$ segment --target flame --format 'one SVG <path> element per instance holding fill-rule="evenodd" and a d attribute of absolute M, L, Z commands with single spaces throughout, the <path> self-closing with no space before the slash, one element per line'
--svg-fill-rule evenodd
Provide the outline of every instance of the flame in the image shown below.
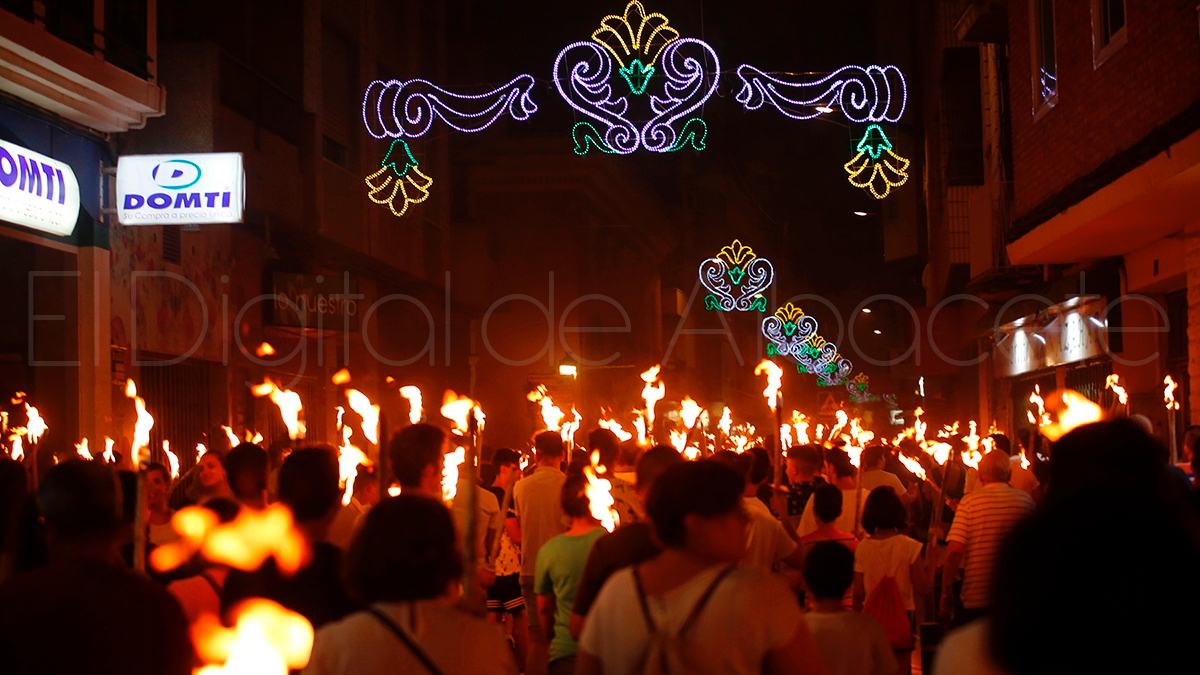
<path fill-rule="evenodd" d="M 178 456 L 170 450 L 169 441 L 167 440 L 162 440 L 162 448 L 168 460 L 171 479 L 173 480 L 179 478 L 180 469 L 180 465 Z"/>
<path fill-rule="evenodd" d="M 914 421 L 913 428 L 915 440 L 919 443 L 924 442 L 926 438 L 927 427 L 927 423 L 920 418 L 925 412 L 922 407 L 917 407 L 914 411 Z"/>
<path fill-rule="evenodd" d="M 923 467 L 919 461 L 906 455 L 902 451 L 897 453 L 897 457 L 907 470 L 923 481 L 927 479 L 926 473 Z"/>
<path fill-rule="evenodd" d="M 849 420 L 848 415 L 843 409 L 840 409 L 835 412 L 836 423 L 830 431 L 829 434 L 829 439 L 837 438 L 847 425 Z"/>
<path fill-rule="evenodd" d="M 720 418 L 718 422 L 717 427 L 727 438 L 730 434 L 732 423 L 732 414 L 730 408 L 726 406 L 724 407 Z"/>
<path fill-rule="evenodd" d="M 446 502 L 451 502 L 457 494 L 457 486 L 459 479 L 459 466 L 465 462 L 465 450 L 464 446 L 458 446 L 455 450 L 443 456 L 443 462 L 441 486 L 443 499 Z"/>
<path fill-rule="evenodd" d="M 700 449 L 695 446 L 690 446 L 685 448 L 682 454 L 689 461 L 694 461 L 700 458 Z"/>
<path fill-rule="evenodd" d="M 133 438 L 131 445 L 130 460 L 135 470 L 140 469 L 142 454 L 149 451 L 150 431 L 154 425 L 154 418 L 148 413 L 144 399 L 137 395 L 137 387 L 132 379 L 127 379 L 125 391 L 126 397 L 133 399 L 136 413 Z"/>
<path fill-rule="evenodd" d="M 961 458 L 964 464 L 969 467 L 978 470 L 979 464 L 983 456 L 983 455 L 980 451 L 973 449 L 969 449 L 961 452 Z"/>
<path fill-rule="evenodd" d="M 275 348 L 269 343 L 264 341 L 258 345 L 255 352 L 258 357 L 272 356 L 276 354 Z"/>
<path fill-rule="evenodd" d="M 686 431 L 676 430 L 670 430 L 670 443 L 678 452 L 683 453 L 687 446 L 687 435 Z"/>
<path fill-rule="evenodd" d="M 350 382 L 351 376 L 347 368 L 342 368 L 331 376 L 331 382 L 336 385 L 341 385 Z"/>
<path fill-rule="evenodd" d="M 969 426 L 969 433 L 961 438 L 967 445 L 969 450 L 974 451 L 978 451 L 981 440 L 977 433 L 977 425 L 974 420 L 970 420 L 968 424 Z M 957 429 L 957 421 L 955 424 L 955 429 Z"/>
<path fill-rule="evenodd" d="M 795 433 L 795 439 L 797 444 L 809 444 L 811 441 L 808 433 L 808 429 L 810 424 L 806 415 L 793 409 L 792 418 L 792 427 Z"/>
<path fill-rule="evenodd" d="M 767 378 L 767 384 L 762 393 L 768 404 L 772 412 L 775 412 L 778 404 L 780 390 L 783 372 L 781 368 L 768 359 L 764 359 L 756 367 L 754 371 L 755 376 L 766 374 Z"/>
<path fill-rule="evenodd" d="M 1175 399 L 1174 392 L 1178 386 L 1170 374 L 1164 377 L 1164 400 L 1165 406 L 1168 411 L 1176 410 L 1180 410 L 1180 403 Z"/>
<path fill-rule="evenodd" d="M 466 397 L 461 397 L 451 390 L 446 390 L 444 397 L 444 403 L 440 410 L 441 415 L 451 421 L 453 429 L 465 433 L 468 429 L 469 418 L 473 410 L 477 421 L 481 420 L 483 416 L 481 410 L 475 401 Z"/>
<path fill-rule="evenodd" d="M 574 437 L 581 424 L 581 416 L 573 406 L 572 409 L 573 420 L 562 425 L 561 430 L 561 437 L 564 443 L 574 444 Z"/>
<path fill-rule="evenodd" d="M 638 445 L 643 446 L 647 445 L 646 423 L 644 418 L 639 412 L 634 418 L 633 422 L 637 436 L 637 441 Z"/>
<path fill-rule="evenodd" d="M 349 505 L 352 500 L 355 482 L 359 464 L 369 465 L 369 461 L 365 453 L 359 448 L 353 445 L 350 441 L 353 431 L 348 427 L 342 427 L 342 444 L 338 449 L 339 482 L 344 489 L 342 500 L 343 505 Z"/>
<path fill-rule="evenodd" d="M 294 574 L 304 564 L 308 549 L 302 534 L 295 527 L 291 511 L 281 503 L 275 503 L 262 510 L 243 508 L 232 522 L 220 524 L 215 513 L 203 507 L 186 507 L 175 513 L 171 521 L 172 527 L 181 537 L 177 540 L 157 547 L 149 554 L 152 568 L 160 572 L 172 570 L 187 562 L 195 553 L 201 553 L 207 560 L 247 571 L 257 570 L 269 558 L 273 558 L 279 570 L 286 575 Z"/>
<path fill-rule="evenodd" d="M 602 418 L 598 420 L 599 426 L 610 431 L 616 435 L 621 442 L 629 441 L 634 435 L 624 430 L 621 424 L 615 420 Z"/>
<path fill-rule="evenodd" d="M 849 457 L 851 464 L 857 468 L 861 468 L 861 455 L 864 448 L 856 445 L 854 440 L 849 434 L 845 434 L 841 437 L 845 444 L 845 451 Z"/>
<path fill-rule="evenodd" d="M 31 443 L 37 444 L 44 433 L 49 429 L 41 415 L 38 409 L 28 403 L 24 404 L 27 415 L 27 424 L 26 422 L 27 435 Z"/>
<path fill-rule="evenodd" d="M 779 431 L 782 448 L 786 450 L 793 446 L 792 431 L 791 425 L 787 424 L 782 424 Z"/>
<path fill-rule="evenodd" d="M 291 439 L 302 438 L 306 432 L 306 427 L 304 421 L 300 419 L 303 407 L 299 394 L 293 391 L 280 388 L 271 378 L 266 378 L 263 383 L 252 387 L 252 393 L 257 397 L 268 396 L 277 407 Z"/>
<path fill-rule="evenodd" d="M 645 402 L 646 420 L 646 427 L 653 430 L 655 417 L 655 404 L 665 397 L 665 384 L 657 379 L 661 369 L 661 365 L 656 365 L 640 374 L 640 378 L 646 383 L 641 393 Z M 639 434 L 640 440 L 643 435 Z"/>
<path fill-rule="evenodd" d="M 821 441 L 824 437 L 824 423 L 818 423 L 815 429 L 815 433 L 817 441 Z"/>
<path fill-rule="evenodd" d="M 1030 403 L 1036 405 L 1038 412 L 1035 418 L 1033 411 L 1027 411 L 1027 416 L 1030 423 L 1040 426 L 1045 426 L 1051 423 L 1050 418 L 1046 411 L 1044 399 L 1040 394 L 1040 385 L 1035 385 L 1034 389 L 1029 398 Z"/>
<path fill-rule="evenodd" d="M 199 616 L 191 630 L 193 642 L 202 661 L 211 664 L 197 670 L 195 675 L 286 675 L 291 670 L 299 670 L 308 664 L 314 640 L 314 629 L 306 618 L 269 600 L 252 597 L 234 607 L 235 625 L 232 629 L 224 627 L 215 615 L 207 614 Z"/>
<path fill-rule="evenodd" d="M 106 436 L 105 439 L 105 449 L 102 456 L 105 462 L 111 464 L 116 463 L 116 458 L 114 452 L 115 440 Z"/>
<path fill-rule="evenodd" d="M 563 419 L 565 416 L 561 409 L 554 405 L 552 398 L 548 394 L 545 385 L 538 384 L 535 390 L 534 390 L 527 395 L 528 400 L 540 405 L 542 418 L 547 430 L 552 431 L 560 431 Z"/>
<path fill-rule="evenodd" d="M 423 415 L 422 402 L 422 392 L 416 385 L 406 385 L 401 387 L 399 391 L 401 395 L 409 404 L 409 412 L 408 417 L 410 425 L 419 423 Z"/>
<path fill-rule="evenodd" d="M 697 420 L 702 412 L 702 408 L 689 396 L 685 396 L 681 402 L 680 417 L 686 428 L 691 429 L 695 426 Z"/>
<path fill-rule="evenodd" d="M 248 429 L 244 431 L 244 441 L 253 444 L 260 444 L 263 440 L 263 435 L 259 432 Z"/>
<path fill-rule="evenodd" d="M 1056 441 L 1075 428 L 1103 420 L 1103 411 L 1099 406 L 1076 391 L 1066 389 L 1051 395 L 1051 409 L 1047 416 L 1053 415 L 1052 421 L 1041 427 L 1042 434 L 1052 441 Z"/>
<path fill-rule="evenodd" d="M 230 448 L 237 446 L 240 442 L 239 439 L 231 427 L 222 424 L 221 428 L 226 435 Z"/>
<path fill-rule="evenodd" d="M 589 506 L 592 517 L 599 521 L 608 532 L 612 532 L 620 524 L 619 513 L 613 508 L 615 501 L 611 494 L 611 481 L 600 477 L 608 471 L 599 461 L 599 451 L 592 451 L 590 458 L 590 465 L 584 467 L 584 474 L 587 480 L 585 487 L 585 493 L 589 501 Z"/>
<path fill-rule="evenodd" d="M 1025 448 L 1021 448 L 1019 455 L 1021 467 L 1024 469 L 1029 469 L 1030 465 L 1030 462 L 1027 457 Z"/>
<path fill-rule="evenodd" d="M 1128 404 L 1128 395 L 1127 391 L 1119 382 L 1119 375 L 1114 373 L 1107 376 L 1105 383 L 1105 388 L 1111 390 L 1118 399 L 1119 404 L 1124 405 Z"/>
<path fill-rule="evenodd" d="M 89 449 L 88 439 L 85 436 L 80 442 L 75 444 L 76 453 L 81 459 L 89 461 L 95 460 Z"/>
<path fill-rule="evenodd" d="M 924 448 L 925 452 L 940 465 L 944 466 L 948 460 L 953 449 L 950 444 L 943 442 L 936 442 L 930 444 Z"/>
<path fill-rule="evenodd" d="M 27 431 L 22 427 L 12 429 L 14 433 L 9 436 L 10 444 L 10 457 L 13 461 L 20 462 L 24 460 L 23 441 L 22 439 Z"/>
<path fill-rule="evenodd" d="M 362 418 L 362 425 L 361 430 L 365 438 L 372 444 L 378 444 L 380 406 L 374 404 L 367 396 L 357 389 L 347 389 L 345 392 L 350 408 Z"/>
<path fill-rule="evenodd" d="M 197 442 L 195 447 L 196 451 L 196 463 L 198 464 L 202 458 L 207 452 L 208 450 L 205 444 L 201 442 Z"/>

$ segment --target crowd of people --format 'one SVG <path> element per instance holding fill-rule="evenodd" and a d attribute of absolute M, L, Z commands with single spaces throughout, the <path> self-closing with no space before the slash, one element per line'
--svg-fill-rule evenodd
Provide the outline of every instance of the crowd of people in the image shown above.
<path fill-rule="evenodd" d="M 997 434 L 975 468 L 953 455 L 943 466 L 909 444 L 867 446 L 855 466 L 845 448 L 803 445 L 788 449 L 777 486 L 770 454 L 761 448 L 686 461 L 672 446 L 636 447 L 599 428 L 572 454 L 556 431 L 536 434 L 525 470 L 522 452 L 502 447 L 489 453 L 471 499 L 442 500 L 442 470 L 449 439 L 439 427 L 421 423 L 402 428 L 385 447 L 390 477 L 360 466 L 350 502 L 343 505 L 336 450 L 320 445 L 275 453 L 246 442 L 222 454 L 212 450 L 176 482 L 160 464 L 144 468 L 144 513 L 137 515 L 136 476 L 100 462 L 66 461 L 48 470 L 32 493 L 23 466 L 0 459 L 0 670 L 7 673 L 183 674 L 198 665 L 188 626 L 204 615 L 228 618 L 246 598 L 267 598 L 305 617 L 317 632 L 305 673 L 316 675 L 437 674 L 827 673 L 831 675 L 903 675 L 922 663 L 938 675 L 1094 672 L 1193 672 L 1195 620 L 1188 618 L 1200 597 L 1200 495 L 1166 460 L 1165 448 L 1134 421 L 1122 418 L 1080 427 L 1054 443 L 1024 450 L 1035 462 L 1026 469 L 1021 447 Z M 287 506 L 309 553 L 295 574 L 269 560 L 256 570 L 238 570 L 199 555 L 170 572 L 135 572 L 135 524 L 143 525 L 148 554 L 178 538 L 171 515 L 184 506 L 201 506 L 222 523 L 277 502 Z M 609 533 L 595 516 L 585 470 L 594 455 L 604 468 L 619 526 Z M 1194 469 L 1200 468 L 1200 434 L 1187 435 Z M 925 477 L 909 472 L 899 454 L 922 463 Z M 401 493 L 380 498 L 394 479 Z"/>

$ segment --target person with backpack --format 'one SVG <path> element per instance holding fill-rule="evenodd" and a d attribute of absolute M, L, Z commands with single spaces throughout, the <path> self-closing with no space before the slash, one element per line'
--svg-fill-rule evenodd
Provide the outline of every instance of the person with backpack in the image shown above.
<path fill-rule="evenodd" d="M 743 480 L 733 468 L 711 460 L 678 463 L 666 469 L 654 484 L 647 498 L 646 511 L 665 550 L 656 557 L 613 574 L 601 591 L 584 624 L 576 672 L 580 675 L 607 675 L 711 673 L 749 674 L 765 672 L 792 675 L 823 672 L 819 657 L 796 600 L 784 582 L 760 570 L 736 566 L 745 554 L 749 519 L 742 502 Z"/>
<path fill-rule="evenodd" d="M 863 509 L 862 526 L 870 536 L 858 544 L 855 553 L 854 608 L 876 619 L 883 627 L 904 673 L 910 673 L 913 646 L 913 614 L 915 610 L 915 594 L 928 592 L 931 585 L 921 557 L 923 545 L 918 541 L 901 533 L 906 529 L 906 509 L 899 495 L 891 487 L 881 486 L 869 492 Z"/>

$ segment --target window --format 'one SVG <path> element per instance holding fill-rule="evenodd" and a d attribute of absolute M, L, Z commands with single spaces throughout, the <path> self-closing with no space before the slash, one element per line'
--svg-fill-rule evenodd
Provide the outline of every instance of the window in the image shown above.
<path fill-rule="evenodd" d="M 1091 0 L 1091 12 L 1092 22 L 1094 67 L 1098 68 L 1110 55 L 1124 45 L 1127 41 L 1125 0 Z"/>
<path fill-rule="evenodd" d="M 1033 112 L 1035 116 L 1054 106 L 1057 101 L 1058 91 L 1054 18 L 1054 0 L 1031 0 L 1031 38 L 1032 56 Z"/>

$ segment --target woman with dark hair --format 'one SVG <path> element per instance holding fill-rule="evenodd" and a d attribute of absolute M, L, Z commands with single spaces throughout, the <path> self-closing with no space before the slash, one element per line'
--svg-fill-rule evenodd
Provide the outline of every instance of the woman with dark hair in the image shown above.
<path fill-rule="evenodd" d="M 748 518 L 742 503 L 743 480 L 734 469 L 712 460 L 674 464 L 653 483 L 645 508 L 664 551 L 650 560 L 616 572 L 609 578 L 588 614 L 581 639 L 577 674 L 629 675 L 668 663 L 671 672 L 708 673 L 813 673 L 822 670 L 816 650 L 795 599 L 784 582 L 760 570 L 737 567 L 746 550 Z"/>
<path fill-rule="evenodd" d="M 855 553 L 854 608 L 860 610 L 866 605 L 900 603 L 907 614 L 908 640 L 889 633 L 903 672 L 911 672 L 911 631 L 916 595 L 929 591 L 929 578 L 921 558 L 923 545 L 917 540 L 902 534 L 907 525 L 906 509 L 901 499 L 892 488 L 884 486 L 872 490 L 866 499 L 862 516 L 862 526 L 870 536 L 858 544 Z M 882 601 L 884 594 L 895 599 L 891 602 Z M 890 623 L 881 619 L 887 629 Z"/>
<path fill-rule="evenodd" d="M 145 473 L 146 477 L 146 501 L 148 512 L 148 534 L 147 538 L 150 544 L 157 546 L 176 540 L 179 536 L 171 525 L 171 519 L 174 512 L 168 505 L 168 496 L 171 484 L 171 477 L 166 467 L 157 462 L 152 462 L 146 465 Z"/>
<path fill-rule="evenodd" d="M 346 576 L 351 592 L 367 609 L 318 629 L 306 675 L 382 675 L 394 673 L 515 674 L 517 670 L 510 651 L 498 627 L 468 613 L 454 605 L 463 569 L 452 516 L 442 504 L 428 497 L 404 494 L 382 501 L 367 514 L 347 553 Z"/>

